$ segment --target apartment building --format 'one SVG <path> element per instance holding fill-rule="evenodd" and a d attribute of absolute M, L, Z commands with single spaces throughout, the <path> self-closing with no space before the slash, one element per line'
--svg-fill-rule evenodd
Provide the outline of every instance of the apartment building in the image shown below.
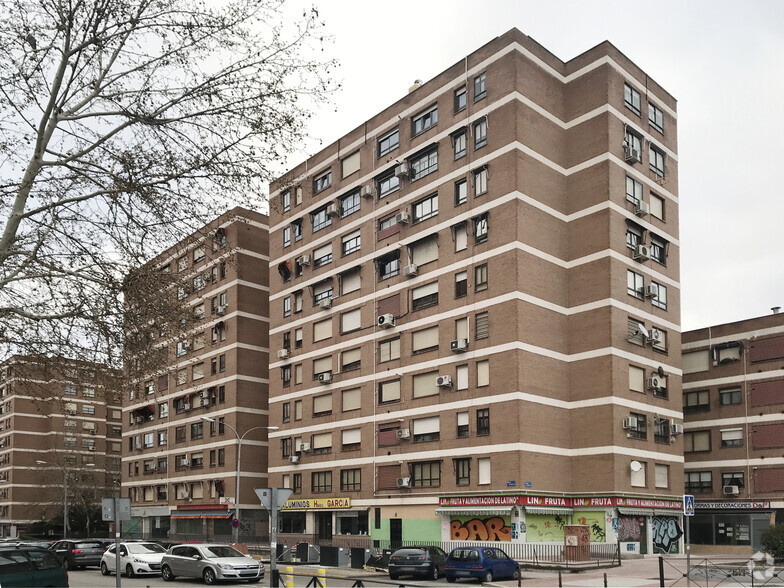
<path fill-rule="evenodd" d="M 174 321 L 164 315 L 150 320 L 143 336 L 150 344 L 128 360 L 130 388 L 123 400 L 122 494 L 131 498 L 133 521 L 124 525 L 124 534 L 187 539 L 229 537 L 236 507 L 241 510 L 239 539 L 267 533 L 261 527 L 267 518 L 253 489 L 267 486 L 268 368 L 268 220 L 265 215 L 237 207 L 148 263 L 147 270 L 160 276 L 160 290 L 153 295 L 185 310 Z M 134 304 L 134 291 L 128 295 Z"/>
<path fill-rule="evenodd" d="M 593 543 L 620 543 L 627 552 L 673 551 L 679 549 L 681 496 L 683 487 L 676 100 L 608 41 L 565 63 L 515 28 L 462 59 L 431 80 L 415 84 L 404 97 L 295 168 L 271 186 L 270 241 L 270 404 L 271 420 L 282 428 L 270 435 L 270 481 L 294 491 L 282 515 L 281 540 L 383 546 L 407 541 L 494 540 L 515 543 L 564 543 L 564 524 L 588 524 Z"/>
<path fill-rule="evenodd" d="M 121 408 L 115 373 L 101 365 L 56 358 L 32 356 L 12 356 L 0 364 L 0 537 L 17 537 L 24 533 L 62 535 L 64 502 L 68 504 L 69 536 L 84 536 L 88 529 L 83 523 L 89 513 L 100 507 L 101 498 L 111 496 L 118 487 L 121 450 Z"/>
<path fill-rule="evenodd" d="M 761 532 L 784 515 L 784 461 L 781 454 L 784 443 L 784 378 L 781 371 L 784 361 L 784 315 L 775 308 L 773 314 L 683 333 L 683 393 L 685 472 L 685 492 L 695 496 L 695 513 L 690 526 L 691 540 L 695 552 L 747 554 L 759 549 Z"/>

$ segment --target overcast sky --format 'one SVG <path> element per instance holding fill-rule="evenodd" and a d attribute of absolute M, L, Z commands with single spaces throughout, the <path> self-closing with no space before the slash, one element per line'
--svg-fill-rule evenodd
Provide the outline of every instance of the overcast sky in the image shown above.
<path fill-rule="evenodd" d="M 311 136 L 329 144 L 403 96 L 415 78 L 426 81 L 497 36 L 516 26 L 565 62 L 607 39 L 678 99 L 678 132 L 682 306 L 682 326 L 686 330 L 768 314 L 771 307 L 784 304 L 784 268 L 781 258 L 784 228 L 781 174 L 784 164 L 784 1 L 680 1 L 432 0 L 399 0 L 391 2 L 360 0 L 316 0 L 319 11 L 335 41 L 328 51 L 339 60 L 343 87 L 331 106 L 320 110 L 311 127 Z M 319 150 L 316 145 L 292 164 Z"/>

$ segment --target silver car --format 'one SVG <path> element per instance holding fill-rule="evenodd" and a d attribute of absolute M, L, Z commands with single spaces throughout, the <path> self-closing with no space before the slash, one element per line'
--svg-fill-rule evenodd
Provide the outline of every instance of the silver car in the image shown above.
<path fill-rule="evenodd" d="M 253 584 L 264 578 L 264 570 L 258 561 L 227 545 L 221 544 L 187 544 L 170 547 L 161 562 L 161 571 L 164 581 L 171 581 L 178 577 L 202 578 L 205 584 L 213 584 L 217 581 L 230 580 L 246 580 Z"/>

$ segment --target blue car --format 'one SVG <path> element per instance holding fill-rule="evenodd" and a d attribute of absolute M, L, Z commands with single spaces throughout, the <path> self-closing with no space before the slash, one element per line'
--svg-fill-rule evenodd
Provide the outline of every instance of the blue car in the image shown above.
<path fill-rule="evenodd" d="M 445 575 L 448 582 L 454 582 L 459 578 L 473 578 L 485 583 L 491 582 L 496 578 L 511 578 L 516 580 L 520 578 L 520 565 L 499 548 L 474 546 L 453 549 L 448 556 L 445 563 Z"/>

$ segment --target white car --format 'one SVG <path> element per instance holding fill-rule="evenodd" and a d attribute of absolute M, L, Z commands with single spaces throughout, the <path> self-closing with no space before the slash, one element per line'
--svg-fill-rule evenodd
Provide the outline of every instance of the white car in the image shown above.
<path fill-rule="evenodd" d="M 166 551 L 162 546 L 156 543 L 138 541 L 140 542 L 125 542 L 119 543 L 120 563 L 120 571 L 130 578 L 138 575 L 161 574 L 161 560 Z M 116 570 L 116 555 L 115 551 L 117 544 L 110 546 L 103 555 L 100 565 L 102 575 L 109 575 Z"/>

